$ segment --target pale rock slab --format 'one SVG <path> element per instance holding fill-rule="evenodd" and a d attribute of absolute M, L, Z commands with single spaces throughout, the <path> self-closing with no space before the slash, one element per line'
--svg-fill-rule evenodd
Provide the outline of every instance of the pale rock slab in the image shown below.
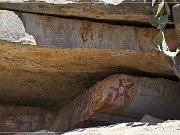
<path fill-rule="evenodd" d="M 27 32 L 33 35 L 36 40 L 37 44 L 51 45 L 63 48 L 82 48 L 105 49 L 110 49 L 117 50 L 124 49 L 122 50 L 141 51 L 149 51 L 153 50 L 156 44 L 155 39 L 159 29 L 151 28 L 141 28 L 133 26 L 114 25 L 105 23 L 101 23 L 89 21 L 72 19 L 68 19 L 50 16 L 25 13 L 22 13 L 21 18 L 22 19 Z M 178 40 L 174 29 L 166 29 L 165 32 L 166 40 L 168 44 L 170 49 L 173 50 L 177 48 Z"/>

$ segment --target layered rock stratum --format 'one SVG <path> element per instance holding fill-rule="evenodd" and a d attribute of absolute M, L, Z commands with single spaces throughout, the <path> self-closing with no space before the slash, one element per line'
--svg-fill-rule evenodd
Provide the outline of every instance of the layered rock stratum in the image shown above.
<path fill-rule="evenodd" d="M 56 134 L 60 133 L 71 134 L 107 134 L 111 133 L 116 134 L 138 134 L 139 132 L 143 134 L 179 134 L 179 121 L 165 121 L 168 119 L 180 119 L 180 110 L 179 106 L 180 100 L 180 88 L 177 76 L 179 76 L 179 55 L 174 59 L 175 63 L 168 63 L 168 61 L 163 53 L 154 49 L 156 44 L 155 40 L 158 30 L 152 26 L 150 24 L 153 13 L 151 3 L 142 3 L 122 1 L 92 0 L 52 0 L 34 1 L 22 0 L 14 1 L 10 0 L 5 3 L 0 2 L 0 21 L 2 21 L 0 31 L 0 105 L 0 131 L 5 132 L 29 132 L 27 134 Z M 175 22 L 171 14 L 165 30 L 164 30 L 167 42 L 171 51 L 175 51 L 179 44 L 177 9 L 173 9 Z M 34 44 L 36 39 L 37 46 L 24 45 L 21 43 L 30 44 Z M 75 131 L 65 132 L 78 128 L 82 128 Z M 177 3 L 170 3 L 170 8 Z M 143 114 L 153 115 L 150 118 Z M 89 129 L 83 129 L 86 127 L 95 127 Z M 96 127 L 102 125 L 105 127 Z"/>

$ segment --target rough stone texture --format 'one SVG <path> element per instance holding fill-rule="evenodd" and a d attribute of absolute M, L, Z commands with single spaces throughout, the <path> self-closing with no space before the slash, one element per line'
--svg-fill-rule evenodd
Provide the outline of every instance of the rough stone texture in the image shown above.
<path fill-rule="evenodd" d="M 149 51 L 153 49 L 156 44 L 155 42 L 155 38 L 158 32 L 158 30 L 154 28 L 142 28 L 131 26 L 113 25 L 104 23 L 100 23 L 88 21 L 71 19 L 67 19 L 49 16 L 24 13 L 21 16 L 27 32 L 33 35 L 37 42 L 37 44 L 42 44 L 53 45 L 58 47 L 69 48 L 87 48 L 110 49 L 114 49 L 116 50 L 121 49 L 139 51 Z M 177 39 L 174 28 L 165 30 L 165 35 L 167 39 L 167 43 L 173 51 L 177 46 Z"/>
<path fill-rule="evenodd" d="M 156 124 L 158 125 L 150 125 L 139 122 L 137 123 L 125 123 L 113 125 L 100 127 L 90 128 L 83 129 L 79 129 L 69 132 L 68 132 L 62 135 L 141 135 L 139 134 L 144 135 L 179 135 L 180 133 L 180 121 L 165 121 L 167 122 Z"/>
<path fill-rule="evenodd" d="M 30 107 L 6 106 L 0 106 L 0 132 L 30 132 L 39 130 L 43 129 L 47 129 L 52 123 L 56 116 L 56 113 L 48 110 L 43 109 L 36 107 Z"/>
<path fill-rule="evenodd" d="M 69 104 L 63 107 L 59 112 L 57 116 L 50 129 L 50 131 L 63 131 L 67 130 L 72 127 L 81 122 L 89 119 L 97 112 L 120 115 L 121 116 L 126 116 L 135 118 L 142 117 L 143 114 L 148 114 L 152 115 L 156 117 L 168 119 L 167 118 L 174 119 L 172 118 L 180 119 L 180 106 L 177 105 L 180 103 L 180 92 L 179 90 L 180 86 L 178 83 L 163 79 L 156 79 L 141 77 L 136 77 L 125 75 L 113 75 L 99 82 L 95 85 L 85 92 L 79 95 Z"/>
<path fill-rule="evenodd" d="M 86 90 L 96 83 L 96 82 L 114 74 L 121 73 L 131 74 L 138 75 L 156 76 L 168 78 L 175 77 L 173 70 L 170 69 L 166 62 L 162 53 L 158 52 L 134 52 L 126 51 L 122 50 L 116 51 L 101 49 L 67 49 L 53 48 L 33 46 L 22 46 L 18 44 L 7 42 L 0 42 L 0 102 L 6 104 L 29 105 L 38 106 L 42 106 L 48 108 L 54 109 L 58 109 L 72 100 L 76 96 L 81 92 Z"/>
<path fill-rule="evenodd" d="M 18 18 L 18 16 L 13 12 L 12 11 L 0 10 L 0 38 L 1 40 L 5 40 L 13 42 L 21 42 L 21 43 L 34 45 L 36 44 L 35 40 L 32 35 L 27 34 L 25 30 L 24 26 L 20 18 Z"/>
<path fill-rule="evenodd" d="M 87 1 L 82 0 L 74 2 L 67 0 L 63 0 L 65 1 L 54 2 L 57 4 L 49 3 L 39 3 L 41 2 L 35 3 L 1 3 L 0 5 L 0 9 L 14 10 L 17 11 L 24 12 L 37 13 L 54 15 L 72 17 L 95 19 L 104 20 L 122 20 L 140 22 L 149 22 L 149 18 L 152 14 L 151 5 L 150 3 L 140 3 L 142 4 L 136 3 L 126 3 L 117 5 L 109 4 L 107 0 L 103 2 L 99 0 L 85 0 Z"/>

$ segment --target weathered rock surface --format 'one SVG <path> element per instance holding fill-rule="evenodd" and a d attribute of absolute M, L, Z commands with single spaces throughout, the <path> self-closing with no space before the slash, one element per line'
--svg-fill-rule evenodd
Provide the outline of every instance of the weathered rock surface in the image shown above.
<path fill-rule="evenodd" d="M 179 83 L 163 79 L 156 79 L 141 77 L 136 77 L 125 75 L 113 75 L 99 82 L 94 86 L 85 92 L 77 96 L 74 101 L 67 105 L 62 108 L 59 112 L 57 116 L 50 129 L 52 131 L 64 131 L 69 129 L 81 122 L 85 121 L 91 118 L 96 112 L 100 113 L 114 114 L 127 117 L 136 118 L 140 118 L 145 114 L 149 114 L 159 118 L 172 119 L 177 118 L 175 119 L 180 119 L 180 106 L 177 105 L 180 103 L 180 90 L 179 92 L 180 87 Z"/>
<path fill-rule="evenodd" d="M 180 133 L 180 121 L 175 121 L 175 120 L 173 121 L 167 121 L 163 123 L 160 123 L 156 125 L 150 125 L 143 123 L 140 122 L 136 123 L 125 123 L 113 125 L 100 127 L 90 128 L 83 129 L 79 129 L 69 132 L 68 132 L 62 135 L 141 135 L 139 134 L 146 135 L 179 135 Z"/>
<path fill-rule="evenodd" d="M 56 113 L 48 110 L 43 109 L 36 107 L 26 107 L 18 106 L 0 106 L 0 132 L 30 132 L 49 128 L 56 116 Z"/>
<path fill-rule="evenodd" d="M 140 22 L 149 22 L 149 18 L 152 14 L 152 10 L 151 5 L 150 3 L 140 3 L 142 4 L 136 3 L 127 3 L 121 4 L 120 5 L 121 1 L 90 0 L 83 0 L 75 1 L 71 0 L 71 1 L 67 0 L 55 1 L 50 1 L 48 0 L 46 1 L 51 3 L 44 3 L 40 2 L 34 3 L 1 3 L 0 8 L 3 9 L 19 11 L 24 12 L 36 13 L 54 15 L 72 17 L 95 19 L 106 20 L 122 20 Z M 22 0 L 18 2 L 23 2 Z M 13 2 L 15 1 L 11 1 L 9 2 Z M 117 5 L 112 5 L 115 4 Z"/>
<path fill-rule="evenodd" d="M 155 40 L 158 30 L 154 28 L 142 28 L 131 26 L 113 25 L 105 23 L 101 23 L 89 21 L 72 19 L 67 19 L 56 17 L 24 13 L 21 16 L 27 32 L 33 35 L 36 40 L 37 44 L 41 44 L 52 45 L 59 47 L 66 48 L 85 48 L 108 49 L 113 49 L 117 50 L 120 49 L 138 51 L 149 51 L 153 49 L 156 45 Z M 168 44 L 172 50 L 176 49 L 178 42 L 178 40 L 174 29 L 168 29 L 164 31 Z"/>
<path fill-rule="evenodd" d="M 39 14 L 43 14 L 52 15 L 69 18 L 88 19 L 92 20 L 97 21 L 97 20 L 105 22 L 112 21 L 116 23 L 133 25 L 133 24 L 138 25 L 146 25 L 150 26 L 150 22 L 152 14 L 154 14 L 152 10 L 151 0 L 140 0 L 142 1 L 136 0 L 77 0 L 34 0 L 20 0 L 16 1 L 12 0 L 7 0 L 11 3 L 1 3 L 0 8 L 0 9 L 4 9 L 23 12 Z M 172 27 L 174 22 L 170 21 L 169 20 L 168 25 L 169 23 Z M 173 0 L 169 0 L 167 2 L 171 1 Z M 174 1 L 173 4 L 175 3 Z"/>
<path fill-rule="evenodd" d="M 13 42 L 20 42 L 24 44 L 29 44 L 34 45 L 36 44 L 35 40 L 33 36 L 26 33 L 24 26 L 21 20 L 14 12 L 5 10 L 0 10 L 0 38 L 1 40 L 5 40 Z"/>
<path fill-rule="evenodd" d="M 39 106 L 54 108 L 58 109 L 72 100 L 76 96 L 81 92 L 86 90 L 96 83 L 96 82 L 105 78 L 113 74 L 122 73 L 138 75 L 156 76 L 170 78 L 175 76 L 173 70 L 167 65 L 163 55 L 159 52 L 133 52 L 121 50 L 117 51 L 108 50 L 104 49 L 68 49 L 52 48 L 32 46 L 22 46 L 18 44 L 7 42 L 0 42 L 0 102 L 6 104 L 28 105 Z"/>

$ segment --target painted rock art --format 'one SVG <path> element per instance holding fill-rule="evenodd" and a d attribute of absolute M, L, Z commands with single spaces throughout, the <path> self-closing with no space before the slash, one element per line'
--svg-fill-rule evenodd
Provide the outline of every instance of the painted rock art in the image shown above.
<path fill-rule="evenodd" d="M 113 75 L 99 82 L 85 92 L 76 97 L 73 102 L 62 108 L 59 112 L 55 120 L 50 129 L 50 130 L 55 131 L 64 131 L 74 126 L 79 123 L 87 120 L 91 118 L 95 113 L 103 111 L 104 112 L 109 112 L 111 113 L 118 112 L 129 106 L 133 101 L 136 93 L 137 77 L 130 76 L 126 75 Z"/>
<path fill-rule="evenodd" d="M 35 131 L 43 129 L 47 129 L 53 121 L 55 119 L 56 113 L 48 110 L 43 109 L 36 107 L 31 107 L 9 106 L 0 106 L 0 132 L 28 132 Z"/>
<path fill-rule="evenodd" d="M 118 77 L 114 80 L 112 80 L 112 84 L 111 82 L 109 89 L 110 87 L 110 93 L 109 91 L 108 98 L 109 102 L 115 106 L 128 106 L 134 99 L 136 91 L 135 86 L 135 81 L 125 76 L 120 76 Z"/>

